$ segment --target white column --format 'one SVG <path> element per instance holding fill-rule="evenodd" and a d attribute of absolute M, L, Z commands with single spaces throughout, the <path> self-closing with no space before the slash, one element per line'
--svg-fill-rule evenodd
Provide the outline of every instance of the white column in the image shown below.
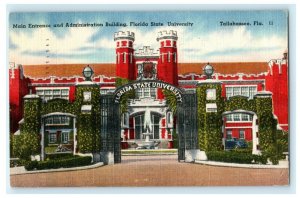
<path fill-rule="evenodd" d="M 73 135 L 74 147 L 73 152 L 74 156 L 76 154 L 77 140 L 76 141 L 77 132 L 76 123 L 76 119 L 74 116 L 73 121 L 73 132 L 74 130 Z"/>
<path fill-rule="evenodd" d="M 44 137 L 45 139 L 44 134 L 44 118 L 42 118 L 41 121 L 41 127 L 40 131 L 41 137 L 41 143 L 40 141 L 41 147 L 41 161 L 44 161 L 45 156 L 45 152 Z"/>
<path fill-rule="evenodd" d="M 257 137 L 258 127 L 256 124 L 257 116 L 256 114 L 253 115 L 252 130 L 252 141 L 253 145 L 252 150 L 252 154 L 260 155 L 261 154 L 260 150 L 257 149 L 257 145 L 259 144 L 259 138 Z"/>

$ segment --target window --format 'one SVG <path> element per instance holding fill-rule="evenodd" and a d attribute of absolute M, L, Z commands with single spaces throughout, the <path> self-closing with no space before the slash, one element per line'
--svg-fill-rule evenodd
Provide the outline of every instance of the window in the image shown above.
<path fill-rule="evenodd" d="M 129 127 L 129 113 L 127 112 L 123 114 L 123 126 L 125 127 Z"/>
<path fill-rule="evenodd" d="M 254 95 L 255 95 L 257 91 L 257 87 L 250 87 L 249 90 L 249 97 L 252 99 Z"/>
<path fill-rule="evenodd" d="M 226 121 L 235 121 L 244 122 L 248 122 L 253 120 L 253 116 L 245 113 L 231 113 L 233 114 L 226 115 Z"/>
<path fill-rule="evenodd" d="M 145 138 L 142 133 L 144 133 L 144 114 L 141 114 L 134 117 L 135 129 L 135 139 L 145 139 Z M 151 114 L 152 128 L 152 134 L 150 135 L 150 139 L 158 139 L 160 138 L 159 133 L 159 128 L 160 116 L 155 114 Z"/>
<path fill-rule="evenodd" d="M 226 121 L 233 121 L 232 116 L 232 114 L 230 114 L 226 116 Z"/>
<path fill-rule="evenodd" d="M 47 117 L 45 120 L 45 124 L 46 126 L 53 125 L 69 125 L 70 121 L 70 117 L 66 116 L 62 116 L 59 115 L 55 116 Z"/>
<path fill-rule="evenodd" d="M 227 130 L 226 133 L 226 139 L 232 139 L 232 130 Z"/>
<path fill-rule="evenodd" d="M 236 114 L 238 113 L 234 114 L 233 115 L 233 120 L 236 121 L 240 121 L 240 114 Z"/>
<path fill-rule="evenodd" d="M 69 132 L 63 132 L 61 138 L 61 142 L 64 143 L 68 143 L 69 139 Z"/>
<path fill-rule="evenodd" d="M 245 131 L 243 130 L 239 130 L 239 139 L 245 139 Z"/>
<path fill-rule="evenodd" d="M 249 87 L 241 87 L 241 95 L 244 96 L 249 97 Z"/>
<path fill-rule="evenodd" d="M 253 99 L 253 96 L 256 94 L 257 90 L 257 86 L 253 85 L 254 86 L 227 86 L 226 89 L 226 98 L 228 99 L 233 96 L 238 96 L 236 95 L 245 96 L 249 98 L 249 99 Z"/>
<path fill-rule="evenodd" d="M 167 57 L 167 61 L 170 62 L 170 52 L 168 52 Z"/>
<path fill-rule="evenodd" d="M 47 88 L 40 87 L 36 88 L 36 94 L 40 96 L 44 101 L 47 101 L 56 98 L 60 98 L 64 99 L 69 100 L 69 88 L 67 87 L 59 87 Z"/>
<path fill-rule="evenodd" d="M 228 99 L 233 96 L 233 88 L 231 87 L 226 87 L 226 96 Z"/>
<path fill-rule="evenodd" d="M 126 53 L 123 53 L 123 63 L 126 63 Z"/>
<path fill-rule="evenodd" d="M 157 90 L 156 88 L 139 88 L 141 89 L 136 89 L 136 94 L 137 98 L 156 98 L 156 94 Z"/>
<path fill-rule="evenodd" d="M 176 51 L 174 54 L 174 61 L 175 63 L 177 58 L 176 55 Z"/>
<path fill-rule="evenodd" d="M 233 87 L 233 96 L 241 95 L 240 92 L 240 87 Z"/>
<path fill-rule="evenodd" d="M 244 121 L 249 121 L 249 115 L 247 114 L 241 114 L 241 120 Z"/>
<path fill-rule="evenodd" d="M 144 115 L 137 115 L 139 116 L 135 116 L 135 139 L 142 139 L 143 128 L 145 127 L 143 127 L 144 121 Z"/>
<path fill-rule="evenodd" d="M 56 143 L 57 139 L 57 137 L 56 133 L 49 133 L 49 143 Z"/>

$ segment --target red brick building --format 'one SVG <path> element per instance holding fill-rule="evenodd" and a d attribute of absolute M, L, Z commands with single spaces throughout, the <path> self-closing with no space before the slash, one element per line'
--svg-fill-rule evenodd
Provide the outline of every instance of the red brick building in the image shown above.
<path fill-rule="evenodd" d="M 18 123 L 22 118 L 22 99 L 26 94 L 31 93 L 39 95 L 45 102 L 54 98 L 62 98 L 73 102 L 75 98 L 76 84 L 83 81 L 82 70 L 86 65 L 90 65 L 94 71 L 93 82 L 100 86 L 101 94 L 106 94 L 115 90 L 115 81 L 117 77 L 133 80 L 145 80 L 158 79 L 187 90 L 194 90 L 198 82 L 205 81 L 206 77 L 203 73 L 203 67 L 208 63 L 178 63 L 178 58 L 177 43 L 178 37 L 176 31 L 158 33 L 157 40 L 161 48 L 156 51 L 149 46 L 145 46 L 141 49 L 133 49 L 135 38 L 134 32 L 117 32 L 114 36 L 116 51 L 116 64 L 105 64 L 89 63 L 85 64 L 31 65 L 19 65 L 19 63 L 10 63 L 9 69 L 10 103 L 10 132 L 15 133 L 18 129 Z M 282 58 L 274 60 L 266 60 L 266 62 L 223 62 L 209 63 L 214 69 L 213 79 L 222 82 L 222 94 L 224 100 L 237 95 L 245 96 L 251 99 L 258 93 L 262 91 L 268 91 L 272 93 L 273 103 L 273 112 L 278 120 L 278 128 L 288 132 L 288 55 L 286 50 Z M 172 132 L 175 127 L 175 120 L 173 115 L 166 104 L 162 90 L 150 88 L 144 88 L 136 90 L 136 98 L 129 101 L 128 112 L 122 115 L 121 134 L 124 141 L 129 143 L 143 139 L 143 117 L 146 105 L 151 110 L 153 134 L 150 138 L 161 141 L 164 148 L 164 143 L 172 139 Z M 224 138 L 236 138 L 252 140 L 253 122 L 253 116 L 240 111 L 224 114 L 223 130 Z"/>

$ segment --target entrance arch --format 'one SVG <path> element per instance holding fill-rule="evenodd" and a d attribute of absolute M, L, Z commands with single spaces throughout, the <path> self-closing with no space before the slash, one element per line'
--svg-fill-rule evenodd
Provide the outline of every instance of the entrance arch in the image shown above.
<path fill-rule="evenodd" d="M 167 90 L 173 93 L 176 99 L 177 106 L 176 121 L 176 126 L 178 137 L 178 161 L 194 161 L 194 156 L 198 154 L 196 150 L 200 151 L 198 143 L 197 114 L 197 97 L 195 91 L 185 91 L 168 83 L 157 80 L 141 80 L 140 81 L 136 81 L 124 85 L 117 88 L 113 94 L 109 94 L 105 96 L 102 96 L 101 103 L 101 112 L 105 112 L 108 108 L 112 108 L 106 114 L 102 114 L 102 120 L 106 120 L 105 125 L 101 125 L 101 133 L 102 149 L 108 157 L 109 152 L 113 152 L 114 158 L 115 159 L 107 161 L 114 161 L 114 163 L 121 163 L 121 153 L 120 140 L 122 140 L 121 133 L 121 124 L 120 120 L 121 118 L 119 106 L 121 98 L 125 93 L 135 89 L 146 88 L 158 88 Z M 140 110 L 141 112 L 146 110 Z M 134 113 L 130 113 L 132 116 Z M 106 103 L 110 105 L 105 105 Z M 109 155 L 112 156 L 112 153 Z"/>
<path fill-rule="evenodd" d="M 62 112 L 53 112 L 41 116 L 41 159 L 42 161 L 45 160 L 45 139 L 46 125 L 51 124 L 49 121 L 52 121 L 48 118 L 53 118 L 52 123 L 53 124 L 55 125 L 55 120 L 62 122 L 60 124 L 61 126 L 63 122 L 69 122 L 66 124 L 71 125 L 72 123 L 72 127 L 68 127 L 68 128 L 72 128 L 73 134 L 73 154 L 77 153 L 76 152 L 77 143 L 76 138 L 77 133 L 76 122 L 76 117 L 74 114 Z M 64 130 L 67 131 L 68 131 L 68 133 L 66 137 L 68 137 L 69 140 L 70 130 Z M 72 120 L 71 124 L 70 121 L 70 120 L 64 118 L 71 118 Z M 59 118 L 60 119 L 55 119 L 55 118 Z M 57 135 L 56 133 L 53 135 Z M 63 131 L 59 131 L 62 132 L 64 132 Z"/>

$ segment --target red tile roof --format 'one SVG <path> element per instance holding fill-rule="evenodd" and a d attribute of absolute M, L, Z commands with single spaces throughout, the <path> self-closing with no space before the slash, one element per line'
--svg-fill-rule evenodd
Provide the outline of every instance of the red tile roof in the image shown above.
<path fill-rule="evenodd" d="M 268 63 L 266 62 L 221 62 L 215 63 L 211 62 L 213 63 L 208 63 L 213 66 L 215 73 L 226 74 L 235 74 L 239 73 L 250 74 L 258 74 L 263 72 L 267 72 L 268 68 Z M 203 72 L 203 68 L 207 63 L 178 63 L 178 74 L 186 74 L 191 73 L 202 74 Z"/>
<path fill-rule="evenodd" d="M 33 78 L 40 78 L 52 76 L 63 77 L 82 76 L 82 71 L 84 67 L 88 64 L 51 64 L 47 65 L 23 65 L 24 75 Z M 258 74 L 267 71 L 268 67 L 268 62 L 225 62 L 223 63 L 208 63 L 211 65 L 214 67 L 216 73 L 227 74 L 245 73 L 246 74 Z M 190 73 L 203 74 L 202 69 L 207 63 L 178 63 L 178 74 L 186 74 Z M 115 75 L 115 69 L 116 65 L 112 63 L 102 64 L 89 64 L 92 67 L 95 73 L 94 76 L 103 75 L 111 77 Z"/>

